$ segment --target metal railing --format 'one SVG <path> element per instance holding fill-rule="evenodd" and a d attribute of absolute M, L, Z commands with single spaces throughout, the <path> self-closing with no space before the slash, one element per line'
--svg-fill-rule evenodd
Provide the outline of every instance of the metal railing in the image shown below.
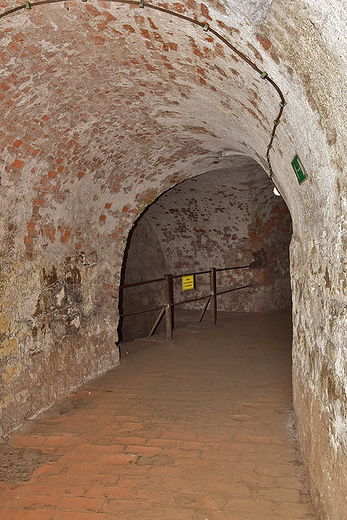
<path fill-rule="evenodd" d="M 211 303 L 212 324 L 217 324 L 217 297 L 221 295 L 247 288 L 254 287 L 254 281 L 238 287 L 233 287 L 219 291 L 217 289 L 217 273 L 235 270 L 251 269 L 263 267 L 263 255 L 254 254 L 255 261 L 246 266 L 236 266 L 224 268 L 211 268 L 211 270 L 191 272 L 177 275 L 167 274 L 163 277 L 139 282 L 120 285 L 121 294 L 124 289 L 157 283 L 164 282 L 164 286 L 165 304 L 158 306 L 132 312 L 120 313 L 121 317 L 135 316 L 149 312 L 160 311 L 158 316 L 147 338 L 149 338 L 153 335 L 164 315 L 166 316 L 166 339 L 170 341 L 173 337 L 174 323 L 174 308 L 177 306 L 199 301 L 206 300 L 206 301 L 199 319 L 200 324 L 205 314 L 210 303 Z M 199 296 L 178 301 L 174 301 L 174 280 L 177 279 L 191 276 L 195 277 L 199 275 L 209 275 L 210 281 L 210 292 Z"/>

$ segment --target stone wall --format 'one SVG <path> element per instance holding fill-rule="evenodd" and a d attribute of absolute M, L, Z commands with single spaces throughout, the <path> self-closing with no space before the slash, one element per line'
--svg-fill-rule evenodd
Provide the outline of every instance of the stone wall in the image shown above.
<path fill-rule="evenodd" d="M 293 375 L 294 403 L 301 444 L 308 467 L 309 474 L 313 484 L 313 498 L 322 518 L 333 519 L 344 518 L 347 502 L 346 494 L 347 478 L 345 456 L 347 452 L 346 420 L 347 412 L 347 392 L 346 377 L 347 355 L 346 349 L 339 347 L 345 343 L 346 327 L 345 300 L 340 298 L 347 288 L 344 252 L 337 263 L 332 264 L 328 259 L 337 254 L 337 247 L 332 252 L 322 247 L 323 241 L 310 239 L 304 240 L 295 234 L 291 245 L 292 267 L 293 305 L 296 310 L 294 314 Z"/>
<path fill-rule="evenodd" d="M 261 28 L 262 41 L 272 59 L 288 71 L 288 110 L 286 114 L 287 135 L 306 166 L 309 178 L 299 187 L 289 186 L 287 177 L 283 175 L 280 183 L 293 219 L 293 237 L 291 249 L 291 269 L 293 300 L 293 383 L 294 405 L 299 433 L 299 441 L 309 473 L 312 493 L 321 518 L 331 520 L 341 520 L 347 516 L 346 481 L 347 456 L 346 445 L 347 420 L 346 407 L 346 328 L 345 305 L 346 300 L 345 267 L 346 188 L 345 178 L 346 164 L 346 141 L 343 127 L 347 121 L 341 104 L 346 95 L 346 31 L 339 21 L 346 16 L 346 6 L 331 0 L 324 2 L 274 2 Z"/>
<path fill-rule="evenodd" d="M 2 256 L 1 269 L 2 308 L 0 315 L 0 329 L 1 339 L 0 362 L 2 376 L 1 395 L 1 428 L 2 434 L 6 434 L 22 420 L 31 418 L 83 382 L 102 373 L 116 365 L 119 359 L 118 348 L 115 343 L 117 338 L 112 318 L 113 299 L 109 299 L 111 291 L 104 289 L 105 284 L 99 282 L 100 272 L 98 268 L 99 260 L 95 252 L 90 253 L 78 252 L 69 257 L 61 258 L 35 257 L 35 263 L 19 256 L 15 261 L 5 263 Z"/>

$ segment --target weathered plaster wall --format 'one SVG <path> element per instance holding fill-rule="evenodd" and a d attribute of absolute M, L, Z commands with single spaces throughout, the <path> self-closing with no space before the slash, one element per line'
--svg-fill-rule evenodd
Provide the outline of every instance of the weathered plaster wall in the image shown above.
<path fill-rule="evenodd" d="M 200 176 L 186 181 L 164 194 L 157 203 L 149 208 L 147 216 L 153 220 L 168 264 L 173 274 L 239 265 L 248 265 L 254 261 L 254 252 L 264 249 L 266 256 L 266 262 L 262 270 L 231 271 L 217 277 L 218 291 L 233 285 L 235 287 L 255 282 L 254 289 L 227 294 L 218 298 L 218 305 L 221 310 L 231 311 L 264 312 L 272 309 L 289 307 L 291 303 L 291 295 L 289 281 L 289 264 L 288 251 L 291 229 L 290 215 L 283 200 L 273 195 L 273 187 L 259 165 L 247 157 L 238 156 L 231 158 L 229 168 Z M 200 292 L 209 291 L 208 280 L 200 278 Z"/>
<path fill-rule="evenodd" d="M 278 93 L 251 67 L 228 49 L 208 31 L 165 14 L 100 0 L 91 0 L 86 3 L 70 1 L 22 10 L 0 19 L 0 55 L 1 275 L 0 314 L 2 394 L 1 399 L 1 423 L 4 432 L 41 410 L 82 381 L 117 363 L 116 335 L 118 287 L 125 244 L 133 222 L 148 203 L 175 184 L 200 174 L 230 167 L 229 150 L 246 153 L 266 168 L 265 156 L 279 101 Z M 312 478 L 312 488 L 325 519 L 341 520 L 347 517 L 345 476 L 347 463 L 345 270 L 346 174 L 346 6 L 338 0 L 248 1 L 225 0 L 166 4 L 170 8 L 209 23 L 279 84 L 288 102 L 271 151 L 274 178 L 291 213 L 293 223 L 292 274 L 294 301 L 294 398 L 302 450 Z M 308 172 L 308 180 L 299 186 L 289 163 L 298 152 Z M 17 4 L 15 0 L 1 0 L 2 11 Z"/>
<path fill-rule="evenodd" d="M 18 419 L 29 418 L 56 401 L 60 397 L 84 381 L 107 370 L 118 362 L 118 349 L 115 344 L 116 336 L 110 317 L 113 304 L 109 297 L 110 291 L 106 291 L 98 278 L 98 259 L 95 251 L 89 254 L 80 252 L 70 257 L 36 258 L 37 263 L 29 271 L 27 258 L 19 257 L 13 262 L 5 264 L 3 256 L 1 262 L 2 311 L 0 315 L 1 348 L 0 357 L 2 376 L 1 394 L 3 414 L 1 424 L 3 434 L 18 425 Z M 99 324 L 110 324 L 108 330 Z"/>
<path fill-rule="evenodd" d="M 251 159 L 243 156 L 234 156 L 230 161 L 229 169 L 207 173 L 185 181 L 165 193 L 151 205 L 139 219 L 131 235 L 125 266 L 126 279 L 133 282 L 157 278 L 169 273 L 175 275 L 209 270 L 212 266 L 218 268 L 250 265 L 254 260 L 253 252 L 264 250 L 266 260 L 262 269 L 230 271 L 218 274 L 217 281 L 219 291 L 254 283 L 254 287 L 222 295 L 218 299 L 218 308 L 225 311 L 262 312 L 291 306 L 291 294 L 289 274 L 289 246 L 291 231 L 291 219 L 283 199 L 274 195 L 271 184 L 262 168 Z M 158 306 L 165 303 L 164 285 L 159 283 L 125 290 L 123 310 L 127 312 Z M 210 293 L 209 275 L 196 276 L 196 291 L 187 293 L 182 292 L 181 278 L 176 279 L 174 285 L 175 302 Z M 124 333 L 124 338 L 137 337 L 138 333 L 147 334 L 156 317 L 147 315 L 127 317 L 128 328 Z M 204 301 L 188 304 L 189 308 L 202 308 Z"/>
<path fill-rule="evenodd" d="M 147 210 L 139 218 L 135 223 L 129 235 L 123 262 L 123 269 L 122 284 L 130 284 L 160 278 L 170 272 L 162 247 L 157 235 L 155 224 L 151 219 L 147 218 Z M 164 282 L 157 282 L 153 284 L 125 288 L 121 291 L 120 300 L 120 313 L 130 313 L 159 307 L 165 303 Z M 133 316 L 126 316 L 120 320 L 119 328 L 119 341 L 130 341 L 136 338 L 145 337 L 149 334 L 161 310 L 156 310 Z M 163 321 L 157 328 L 157 332 L 161 332 L 165 329 Z"/>
<path fill-rule="evenodd" d="M 346 98 L 346 28 L 340 21 L 346 17 L 346 6 L 337 1 L 319 2 L 289 2 L 273 2 L 271 11 L 261 27 L 261 37 L 269 55 L 288 71 L 288 80 L 291 84 L 286 115 L 288 137 L 292 136 L 296 149 L 309 170 L 309 179 L 297 190 L 285 190 L 294 223 L 294 232 L 291 250 L 292 266 L 294 340 L 293 345 L 293 389 L 300 443 L 309 469 L 313 494 L 322 518 L 340 520 L 347 516 L 346 480 L 347 456 L 347 424 L 346 401 L 347 387 L 346 324 L 345 242 L 346 210 L 346 140 L 343 128 L 346 124 L 346 114 L 343 108 Z M 298 201 L 290 200 L 297 192 Z"/>
<path fill-rule="evenodd" d="M 293 373 L 294 402 L 300 436 L 300 441 L 313 483 L 313 497 L 323 519 L 341 519 L 345 518 L 347 477 L 346 466 L 346 433 L 347 397 L 346 376 L 347 356 L 345 344 L 346 330 L 346 305 L 343 296 L 346 290 L 345 253 L 334 263 L 328 260 L 337 254 L 337 249 L 330 250 L 314 239 L 304 239 L 294 234 L 291 248 L 293 277 L 293 305 L 296 311 L 293 317 L 294 332 Z"/>

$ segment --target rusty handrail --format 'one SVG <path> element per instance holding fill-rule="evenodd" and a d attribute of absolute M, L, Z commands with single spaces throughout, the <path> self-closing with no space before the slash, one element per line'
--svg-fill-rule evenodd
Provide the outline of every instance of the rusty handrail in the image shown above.
<path fill-rule="evenodd" d="M 140 311 L 137 311 L 129 313 L 124 313 L 120 314 L 120 317 L 123 317 L 137 315 L 145 313 L 162 309 L 166 307 L 166 305 L 161 305 L 161 306 L 144 310 Z"/>
<path fill-rule="evenodd" d="M 153 283 L 165 281 L 165 277 L 161 277 L 163 278 L 152 279 L 134 283 L 120 285 L 120 289 L 128 288 Z M 182 278 L 180 277 L 189 276 L 195 276 L 199 275 L 208 274 L 212 271 L 209 270 L 204 270 L 206 271 L 201 271 L 191 272 L 174 275 L 172 275 L 173 279 Z M 251 268 L 251 264 L 244 266 L 236 266 L 224 268 L 218 268 L 217 267 L 216 272 L 220 272 L 230 270 L 235 270 L 240 269 Z"/>
<path fill-rule="evenodd" d="M 153 311 L 160 310 L 166 307 L 168 305 L 166 304 L 161 305 L 161 306 L 144 310 L 128 313 L 124 313 L 120 314 L 120 317 L 123 317 L 137 315 Z M 197 301 L 198 301 L 209 298 L 213 295 L 211 294 L 207 294 L 200 297 L 172 303 L 171 305 L 173 306 L 180 305 L 187 303 L 191 303 Z M 249 284 L 247 285 L 230 289 L 216 293 L 217 296 L 231 292 L 241 289 L 254 286 L 254 284 Z"/>
<path fill-rule="evenodd" d="M 173 306 L 180 305 L 193 302 L 198 301 L 209 298 L 213 295 L 211 293 L 209 294 L 203 295 L 203 296 L 186 300 L 175 302 L 171 305 Z M 254 286 L 255 285 L 251 283 L 243 286 L 226 290 L 222 291 L 216 293 L 217 296 L 231 292 L 245 288 Z"/>
<path fill-rule="evenodd" d="M 183 277 L 188 276 L 195 276 L 199 275 L 208 274 L 210 273 L 210 270 L 208 270 L 206 271 L 191 272 L 187 273 L 174 275 L 173 276 L 174 279 Z"/>
<path fill-rule="evenodd" d="M 199 321 L 200 322 L 211 300 L 211 310 L 214 324 L 216 324 L 217 318 L 217 296 L 254 286 L 253 282 L 239 287 L 235 287 L 227 289 L 221 291 L 217 291 L 216 282 L 216 276 L 217 272 L 222 272 L 232 270 L 253 268 L 254 262 L 245 266 L 235 266 L 224 268 L 212 268 L 209 270 L 174 275 L 170 274 L 165 275 L 164 277 L 130 284 L 125 284 L 120 286 L 120 290 L 131 287 L 134 287 L 159 282 L 165 282 L 164 286 L 165 298 L 166 302 L 160 306 L 148 309 L 120 314 L 122 318 L 129 316 L 133 316 L 155 311 L 161 310 L 147 338 L 152 336 L 164 315 L 166 315 L 166 339 L 170 341 L 173 337 L 173 311 L 176 306 L 203 300 L 207 300 L 202 314 Z M 210 274 L 210 292 L 204 295 L 179 301 L 174 302 L 173 284 L 173 280 L 179 278 L 186 276 L 197 276 L 199 275 Z"/>

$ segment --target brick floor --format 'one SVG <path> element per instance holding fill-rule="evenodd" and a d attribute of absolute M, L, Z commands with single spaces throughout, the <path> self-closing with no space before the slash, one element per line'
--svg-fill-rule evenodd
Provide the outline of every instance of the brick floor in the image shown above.
<path fill-rule="evenodd" d="M 291 405 L 290 315 L 282 312 L 264 315 L 221 315 L 217 328 L 205 323 L 176 331 L 173 342 L 165 342 L 160 335 L 151 340 L 139 340 L 122 346 L 122 363 L 119 368 L 84 386 L 54 408 L 11 435 L 9 442 L 13 447 L 38 448 L 56 457 L 34 471 L 28 482 L 0 483 L 0 520 L 242 520 L 297 520 L 315 518 L 305 484 L 304 470 L 294 444 Z"/>

